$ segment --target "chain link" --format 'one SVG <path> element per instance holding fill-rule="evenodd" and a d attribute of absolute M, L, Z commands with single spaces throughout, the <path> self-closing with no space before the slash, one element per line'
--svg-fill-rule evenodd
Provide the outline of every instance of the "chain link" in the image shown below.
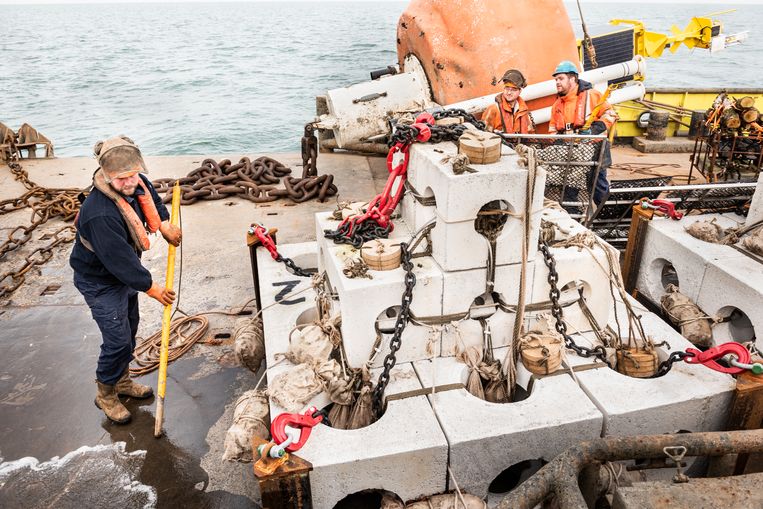
<path fill-rule="evenodd" d="M 304 130 L 304 134 L 301 140 L 301 152 L 303 167 L 303 171 L 302 178 L 315 177 L 317 176 L 318 141 L 315 135 L 315 126 L 312 124 L 306 124 Z"/>
<path fill-rule="evenodd" d="M 302 277 L 313 277 L 313 272 L 308 271 L 296 265 L 296 263 L 290 258 L 278 254 L 274 261 L 282 263 L 288 268 L 296 275 Z"/>
<path fill-rule="evenodd" d="M 572 349 L 580 356 L 587 358 L 594 357 L 598 358 L 611 367 L 607 359 L 607 353 L 605 348 L 601 345 L 591 348 L 584 346 L 577 345 L 572 338 L 567 332 L 567 328 L 563 318 L 563 309 L 559 301 L 561 296 L 558 286 L 559 277 L 556 268 L 555 259 L 547 242 L 540 242 L 539 247 L 544 257 L 544 262 L 549 270 L 549 274 L 547 280 L 550 286 L 549 297 L 551 304 L 551 313 L 555 320 L 555 329 L 563 336 L 566 348 Z"/>
<path fill-rule="evenodd" d="M 251 161 L 248 157 L 242 157 L 236 165 L 227 159 L 217 162 L 212 159 L 205 159 L 199 168 L 192 171 L 185 177 L 174 179 L 167 178 L 154 180 L 152 184 L 160 195 L 164 192 L 163 203 L 171 202 L 172 189 L 176 181 L 181 185 L 181 205 L 190 205 L 199 200 L 216 200 L 239 196 L 255 203 L 271 202 L 283 198 L 288 198 L 297 204 L 315 198 L 322 202 L 327 198 L 337 193 L 337 187 L 333 183 L 333 175 L 313 175 L 300 178 L 289 176 L 292 170 L 275 159 L 264 156 Z M 314 158 L 312 163 L 308 163 L 307 171 L 311 171 L 314 166 Z M 283 182 L 283 188 L 277 188 L 278 182 Z"/>
<path fill-rule="evenodd" d="M 413 271 L 413 264 L 411 260 L 411 254 L 406 243 L 400 243 L 401 255 L 401 264 L 405 272 L 404 282 L 405 286 L 401 302 L 401 309 L 396 319 L 392 336 L 389 345 L 389 352 L 383 362 L 383 369 L 373 393 L 373 408 L 378 418 L 383 412 L 383 401 L 384 393 L 390 379 L 390 373 L 396 363 L 396 354 L 402 344 L 402 334 L 408 322 L 410 314 L 410 306 L 412 301 L 413 291 L 416 284 L 416 277 Z"/>

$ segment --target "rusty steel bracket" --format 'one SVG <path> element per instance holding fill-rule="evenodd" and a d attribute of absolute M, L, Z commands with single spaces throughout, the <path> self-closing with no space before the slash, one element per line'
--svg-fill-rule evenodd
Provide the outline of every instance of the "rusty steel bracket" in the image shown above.
<path fill-rule="evenodd" d="M 255 295 L 255 302 L 258 310 L 262 309 L 261 297 L 259 279 L 259 270 L 256 253 L 256 248 L 262 244 L 259 239 L 255 234 L 254 228 L 258 225 L 253 224 L 247 229 L 246 242 L 249 249 Z M 277 242 L 276 238 L 277 228 L 272 228 L 268 230 L 268 235 L 272 238 L 274 242 Z"/>
<path fill-rule="evenodd" d="M 664 447 L 686 447 L 686 456 L 720 456 L 728 454 L 753 453 L 763 452 L 763 433 L 759 430 L 675 434 L 626 437 L 609 437 L 582 443 L 567 449 L 504 498 L 497 507 L 501 509 L 531 509 L 546 499 L 549 495 L 554 494 L 561 509 L 587 509 L 588 506 L 578 484 L 580 473 L 585 469 L 609 461 L 619 461 L 635 459 L 653 459 L 665 457 Z"/>
<path fill-rule="evenodd" d="M 270 458 L 265 450 L 263 456 L 256 460 L 253 465 L 254 476 L 258 479 L 262 502 L 262 508 L 267 509 L 312 509 L 312 497 L 310 484 L 309 473 L 313 468 L 311 463 L 293 454 L 288 453 L 280 458 Z M 258 436 L 252 436 L 253 457 L 257 458 L 259 445 L 267 446 L 270 442 Z"/>

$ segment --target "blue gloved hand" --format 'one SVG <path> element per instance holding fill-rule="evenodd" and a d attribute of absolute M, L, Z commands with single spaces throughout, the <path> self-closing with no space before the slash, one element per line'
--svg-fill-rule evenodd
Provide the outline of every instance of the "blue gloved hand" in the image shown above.
<path fill-rule="evenodd" d="M 577 134 L 582 135 L 586 135 L 584 136 L 590 135 L 592 134 L 590 129 L 586 129 L 584 130 L 579 130 Z"/>

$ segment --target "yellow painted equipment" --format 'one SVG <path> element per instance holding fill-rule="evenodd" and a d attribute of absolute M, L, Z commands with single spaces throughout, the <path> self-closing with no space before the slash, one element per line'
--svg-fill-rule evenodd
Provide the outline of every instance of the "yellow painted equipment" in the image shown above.
<path fill-rule="evenodd" d="M 166 387 L 167 370 L 169 347 L 171 316 L 171 305 L 166 305 L 163 310 L 162 331 L 159 372 L 157 391 L 158 395 L 156 412 L 154 433 L 155 437 L 160 437 L 162 433 Z M 174 282 L 175 254 L 175 246 L 169 243 L 168 252 L 168 263 L 166 273 L 166 277 L 165 288 L 172 290 Z M 180 188 L 178 183 L 176 182 L 173 190 L 170 221 L 172 225 L 178 226 L 179 220 L 180 198 Z"/>

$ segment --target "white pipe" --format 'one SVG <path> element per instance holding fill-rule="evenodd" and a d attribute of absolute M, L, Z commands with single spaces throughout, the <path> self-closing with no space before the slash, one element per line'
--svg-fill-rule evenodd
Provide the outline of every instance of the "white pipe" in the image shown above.
<path fill-rule="evenodd" d="M 598 84 L 633 75 L 643 75 L 646 70 L 645 58 L 636 55 L 633 60 L 587 71 L 581 74 L 580 78 L 593 84 Z M 552 78 L 551 80 L 529 85 L 522 91 L 521 96 L 526 101 L 557 94 L 555 82 Z M 444 107 L 448 109 L 463 109 L 472 114 L 483 111 L 493 102 L 497 92 L 489 95 L 452 104 Z M 550 117 L 542 121 L 536 118 L 537 123 L 548 121 Z"/>
<path fill-rule="evenodd" d="M 616 104 L 631 100 L 642 99 L 645 94 L 645 85 L 641 82 L 636 82 L 632 84 L 619 89 L 613 90 L 607 100 L 608 104 Z M 532 111 L 533 120 L 534 120 L 536 124 L 541 124 L 549 121 L 551 117 L 551 107 L 547 107 Z"/>

